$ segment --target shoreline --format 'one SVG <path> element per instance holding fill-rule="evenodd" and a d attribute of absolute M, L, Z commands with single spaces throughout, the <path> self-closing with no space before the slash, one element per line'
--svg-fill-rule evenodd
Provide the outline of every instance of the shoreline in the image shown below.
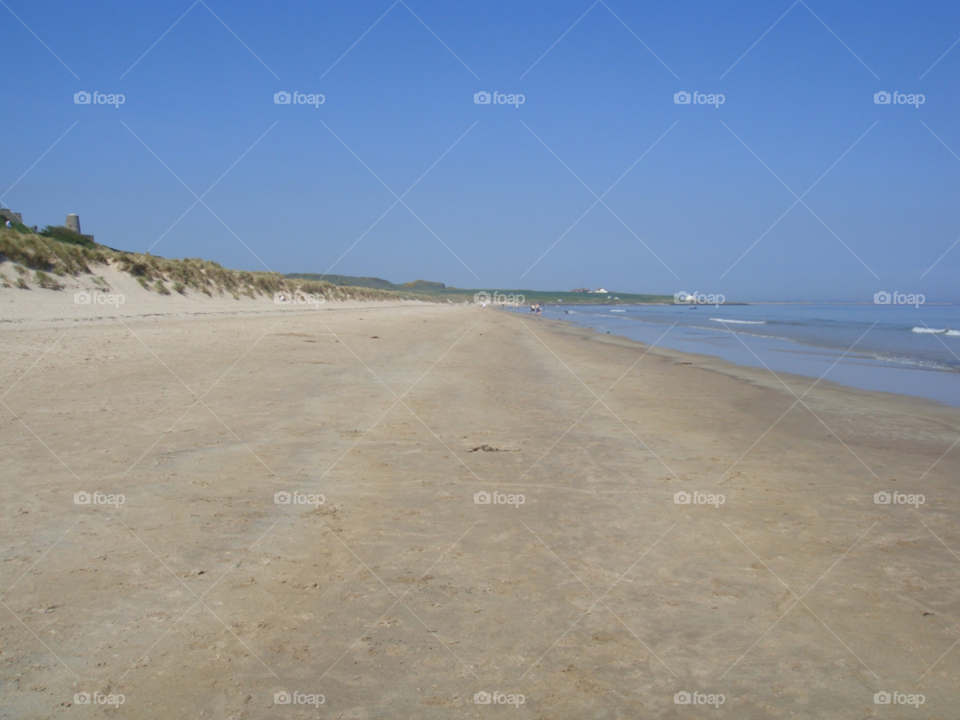
<path fill-rule="evenodd" d="M 873 404 L 891 403 L 904 406 L 903 411 L 931 412 L 956 418 L 960 422 L 960 408 L 922 396 L 855 387 L 832 380 L 827 377 L 820 378 L 799 373 L 781 372 L 772 373 L 768 369 L 739 364 L 715 355 L 655 345 L 610 332 L 609 334 L 591 327 L 571 325 L 567 321 L 544 317 L 541 321 L 559 330 L 573 332 L 578 336 L 598 343 L 642 349 L 650 354 L 660 355 L 682 364 L 717 373 L 732 379 L 746 381 L 757 387 L 790 394 L 778 378 L 786 381 L 792 387 L 814 386 L 818 388 L 829 388 L 830 392 Z M 910 368 L 909 370 L 943 373 L 945 371 L 922 368 Z M 960 434 L 960 423 L 956 429 Z"/>
<path fill-rule="evenodd" d="M 608 332 L 649 344 L 658 340 L 664 346 L 679 351 L 720 358 L 742 367 L 764 368 L 777 374 L 788 373 L 815 379 L 824 375 L 842 386 L 924 398 L 953 407 L 960 407 L 960 366 L 943 364 L 937 360 L 920 357 L 898 357 L 894 351 L 858 346 L 866 335 L 854 340 L 854 346 L 845 350 L 833 346 L 775 334 L 776 320 L 767 333 L 752 329 L 767 326 L 767 322 L 732 320 L 710 324 L 670 324 L 671 316 L 642 318 L 614 314 L 618 309 L 607 310 L 610 314 L 583 309 L 557 318 L 569 324 L 593 329 L 601 334 Z M 944 344 L 934 348 L 952 360 L 951 348 Z M 936 333 L 919 333 L 915 335 L 934 337 Z M 891 332 L 881 328 L 878 332 Z"/>

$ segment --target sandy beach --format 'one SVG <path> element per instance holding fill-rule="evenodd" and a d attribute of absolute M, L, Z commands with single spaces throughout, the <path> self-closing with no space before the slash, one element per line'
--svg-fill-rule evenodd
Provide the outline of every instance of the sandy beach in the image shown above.
<path fill-rule="evenodd" d="M 960 465 L 960 411 L 926 401 L 747 368 L 490 308 L 403 303 L 327 304 L 315 310 L 228 299 L 211 311 L 104 308 L 92 316 L 60 299 L 56 310 L 23 312 L 0 324 L 2 461 L 0 717 L 247 718 L 621 718 L 652 717 L 782 718 L 951 717 L 960 687 L 960 514 L 954 501 Z M 891 705 L 874 704 L 877 692 L 892 693 Z M 154 298 L 169 309 L 182 298 Z"/>

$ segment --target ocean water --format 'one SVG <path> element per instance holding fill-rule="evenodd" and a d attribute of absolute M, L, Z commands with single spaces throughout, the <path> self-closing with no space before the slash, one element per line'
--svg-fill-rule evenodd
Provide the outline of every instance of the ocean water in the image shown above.
<path fill-rule="evenodd" d="M 913 395 L 960 407 L 960 306 L 946 305 L 897 306 L 891 305 L 755 304 L 743 305 L 700 306 L 693 310 L 686 306 L 545 306 L 542 315 L 663 347 L 719 357 L 738 364 L 824 379 L 859 388 Z"/>

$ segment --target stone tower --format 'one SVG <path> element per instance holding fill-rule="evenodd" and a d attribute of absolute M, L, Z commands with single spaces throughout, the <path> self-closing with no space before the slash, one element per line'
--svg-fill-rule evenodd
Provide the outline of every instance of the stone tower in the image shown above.
<path fill-rule="evenodd" d="M 69 214 L 66 216 L 65 227 L 80 235 L 81 233 L 79 216 L 75 214 Z"/>

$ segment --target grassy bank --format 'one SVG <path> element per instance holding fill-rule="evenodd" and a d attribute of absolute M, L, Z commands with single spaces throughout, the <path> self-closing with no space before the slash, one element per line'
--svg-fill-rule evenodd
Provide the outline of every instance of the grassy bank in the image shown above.
<path fill-rule="evenodd" d="M 401 299 L 448 303 L 473 303 L 480 292 L 485 292 L 492 301 L 499 295 L 522 299 L 522 303 L 577 305 L 672 303 L 674 297 L 665 295 L 614 293 L 604 294 L 592 293 L 502 289 L 495 288 L 484 290 L 447 287 L 442 283 L 418 280 L 410 283 L 396 284 L 379 278 L 308 274 L 287 274 L 231 270 L 211 261 L 198 258 L 170 259 L 148 254 L 143 255 L 116 250 L 93 242 L 88 238 L 63 227 L 49 227 L 38 233 L 18 224 L 11 228 L 0 228 L 0 283 L 3 287 L 63 289 L 61 279 L 68 276 L 97 275 L 97 267 L 110 266 L 135 278 L 144 289 L 163 295 L 193 291 L 210 296 L 257 297 L 298 291 L 322 296 L 329 300 L 392 300 Z"/>
<path fill-rule="evenodd" d="M 523 304 L 538 303 L 542 305 L 605 305 L 620 304 L 624 305 L 673 303 L 673 295 L 636 294 L 618 293 L 600 294 L 596 293 L 517 290 L 492 289 L 485 291 L 492 299 L 494 294 L 505 295 L 523 296 Z M 451 302 L 474 301 L 476 295 L 484 291 L 452 288 L 426 293 L 442 301 L 449 299 Z"/>
<path fill-rule="evenodd" d="M 297 291 L 322 296 L 329 300 L 384 300 L 411 299 L 438 302 L 442 298 L 415 292 L 398 292 L 390 290 L 334 284 L 330 282 L 289 277 L 276 273 L 229 270 L 214 262 L 197 258 L 169 259 L 147 254 L 143 255 L 115 250 L 95 243 L 65 228 L 48 228 L 39 234 L 19 226 L 0 229 L 0 283 L 3 287 L 63 289 L 62 278 L 97 274 L 97 266 L 110 266 L 128 274 L 137 280 L 144 289 L 164 295 L 194 291 L 213 297 L 229 295 L 236 299 L 243 295 L 253 298 L 264 296 L 272 297 L 277 292 L 293 293 Z"/>
<path fill-rule="evenodd" d="M 298 279 L 329 282 L 335 284 L 384 289 L 400 292 L 414 292 L 431 297 L 442 302 L 448 300 L 455 303 L 474 302 L 477 295 L 484 291 L 492 298 L 495 293 L 503 295 L 522 295 L 525 303 L 584 305 L 617 304 L 652 304 L 673 303 L 673 295 L 635 294 L 613 292 L 604 294 L 598 293 L 545 291 L 489 288 L 485 290 L 447 287 L 442 283 L 419 280 L 402 284 L 396 284 L 380 278 L 336 275 L 292 274 L 285 277 Z"/>

